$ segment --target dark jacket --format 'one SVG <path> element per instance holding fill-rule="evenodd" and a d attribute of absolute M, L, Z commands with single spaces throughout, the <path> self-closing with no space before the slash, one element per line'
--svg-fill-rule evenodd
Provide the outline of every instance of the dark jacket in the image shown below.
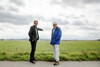
<path fill-rule="evenodd" d="M 54 44 L 59 45 L 60 43 L 60 42 L 62 34 L 61 29 L 58 27 L 57 27 L 54 32 L 53 34 L 53 28 L 52 31 L 51 40 L 50 44 L 52 45 L 56 45 Z"/>
<path fill-rule="evenodd" d="M 38 40 L 39 38 L 39 34 L 37 33 L 38 35 L 38 39 L 36 39 L 36 30 L 34 29 L 37 29 L 37 32 L 39 31 L 38 30 L 42 31 L 42 29 L 38 28 L 33 25 L 34 26 L 31 26 L 28 34 L 30 38 L 29 41 L 34 40 Z"/>

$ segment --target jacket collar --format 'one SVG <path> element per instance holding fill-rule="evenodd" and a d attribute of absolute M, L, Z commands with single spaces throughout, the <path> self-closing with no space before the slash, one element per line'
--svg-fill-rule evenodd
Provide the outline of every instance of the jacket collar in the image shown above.
<path fill-rule="evenodd" d="M 57 27 L 55 30 L 57 30 L 59 28 Z M 54 28 L 53 27 L 53 29 L 54 29 Z"/>
<path fill-rule="evenodd" d="M 37 28 L 34 24 L 33 27 Z"/>

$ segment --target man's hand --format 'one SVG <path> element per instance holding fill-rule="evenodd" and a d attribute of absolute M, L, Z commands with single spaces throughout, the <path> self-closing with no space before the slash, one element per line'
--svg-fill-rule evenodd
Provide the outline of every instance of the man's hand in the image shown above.
<path fill-rule="evenodd" d="M 42 31 L 44 30 L 40 28 L 36 28 L 40 31 Z"/>
<path fill-rule="evenodd" d="M 35 41 L 33 40 L 32 40 L 33 42 Z"/>

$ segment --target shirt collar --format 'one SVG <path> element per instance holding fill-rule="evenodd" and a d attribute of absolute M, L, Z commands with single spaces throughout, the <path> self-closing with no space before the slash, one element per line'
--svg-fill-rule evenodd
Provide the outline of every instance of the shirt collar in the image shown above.
<path fill-rule="evenodd" d="M 54 28 L 56 29 L 53 28 L 53 30 L 55 30 L 59 27 Z"/>

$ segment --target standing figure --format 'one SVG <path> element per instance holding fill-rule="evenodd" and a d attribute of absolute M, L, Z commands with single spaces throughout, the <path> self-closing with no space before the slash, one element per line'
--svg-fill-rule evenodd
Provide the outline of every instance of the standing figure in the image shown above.
<path fill-rule="evenodd" d="M 58 27 L 56 22 L 53 22 L 53 27 L 52 32 L 50 45 L 51 44 L 53 48 L 53 53 L 55 61 L 54 65 L 59 65 L 59 46 L 62 34 L 61 29 Z"/>
<path fill-rule="evenodd" d="M 34 56 L 36 48 L 36 45 L 39 38 L 38 30 L 43 31 L 42 29 L 38 28 L 37 29 L 38 21 L 36 19 L 33 23 L 34 25 L 30 27 L 29 34 L 28 32 L 30 39 L 29 40 L 31 44 L 31 49 L 30 58 L 30 62 L 35 64 L 35 60 L 36 60 Z"/>

